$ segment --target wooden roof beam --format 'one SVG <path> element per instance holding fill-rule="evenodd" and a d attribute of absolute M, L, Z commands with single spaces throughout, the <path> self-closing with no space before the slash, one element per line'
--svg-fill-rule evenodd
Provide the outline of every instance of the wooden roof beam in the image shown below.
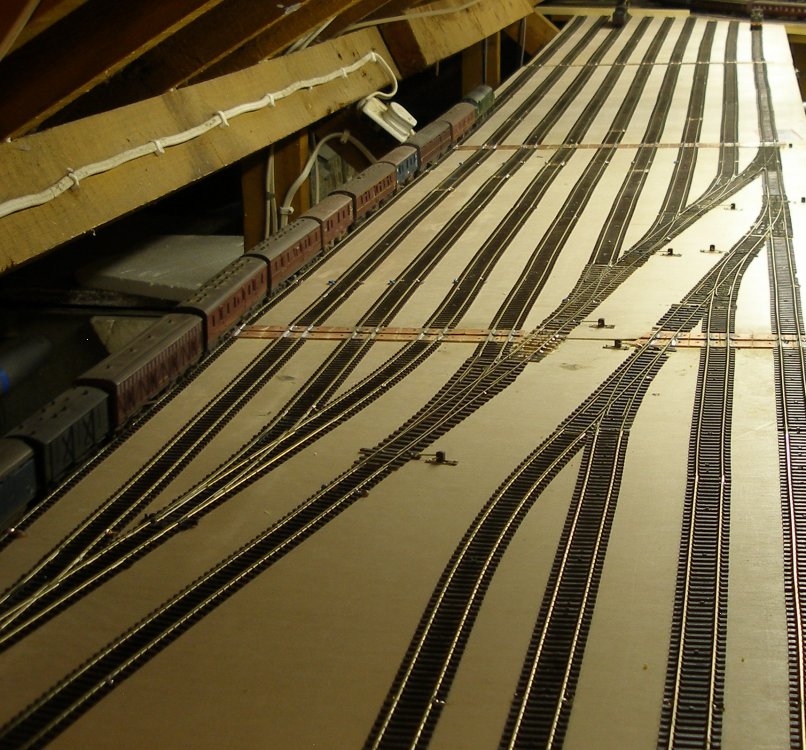
<path fill-rule="evenodd" d="M 49 202 L 0 217 L 0 271 L 33 258 L 84 233 L 135 210 L 243 158 L 390 84 L 387 68 L 371 61 L 354 73 L 308 90 L 301 90 L 271 106 L 230 119 L 227 127 L 217 126 L 192 140 L 130 161 L 104 173 L 82 179 L 79 184 Z M 0 184 L 0 203 L 44 190 L 64 177 L 68 167 L 77 168 L 109 159 L 125 151 L 192 128 L 210 119 L 215 112 L 262 99 L 268 92 L 281 90 L 291 83 L 336 72 L 374 50 L 391 62 L 391 57 L 377 30 L 367 28 L 222 78 L 187 87 L 148 100 L 8 142 L 0 143 L 0 169 L 5 177 Z"/>
<path fill-rule="evenodd" d="M 51 115 L 183 26 L 218 4 L 221 0 L 130 0 L 125 3 L 91 0 L 0 62 L 0 137 L 13 136 L 28 132 Z"/>
<path fill-rule="evenodd" d="M 283 50 L 290 42 L 284 41 L 290 36 L 292 41 L 313 29 L 338 7 L 332 0 L 303 0 L 297 3 L 270 2 L 250 0 L 224 0 L 218 6 L 146 53 L 102 87 L 81 98 L 75 105 L 57 117 L 54 123 L 80 118 L 163 94 L 173 88 L 248 67 L 269 56 L 251 58 L 239 66 L 218 64 L 250 41 L 262 35 L 281 41 Z M 340 0 L 344 5 L 352 0 Z"/>
<path fill-rule="evenodd" d="M 483 0 L 467 8 L 467 0 L 443 0 L 418 7 L 413 13 L 411 21 L 402 21 L 382 26 L 381 32 L 403 76 L 411 75 L 474 44 L 529 15 L 533 12 L 533 3 L 529 0 Z M 416 17 L 419 12 L 445 9 L 446 14 L 427 17 Z"/>
<path fill-rule="evenodd" d="M 273 28 L 262 28 L 225 57 L 220 56 L 213 60 L 214 64 L 206 66 L 188 80 L 193 83 L 231 73 L 274 57 L 287 49 L 290 45 L 314 31 L 327 21 L 347 11 L 360 4 L 363 0 L 307 0 L 282 23 Z"/>
<path fill-rule="evenodd" d="M 39 0 L 35 11 L 13 45 L 12 50 L 24 44 L 69 14 L 89 0 Z"/>
<path fill-rule="evenodd" d="M 28 22 L 39 3 L 39 0 L 7 0 L 0 4 L 0 59 L 5 57 Z"/>
<path fill-rule="evenodd" d="M 335 37 L 343 32 L 353 25 L 371 18 L 381 18 L 398 14 L 418 1 L 418 0 L 375 0 L 361 0 L 353 6 L 341 12 L 323 32 L 318 38 L 321 41 Z"/>
<path fill-rule="evenodd" d="M 523 37 L 524 48 L 527 54 L 533 57 L 559 33 L 558 27 L 542 14 L 538 12 L 528 16 L 522 21 L 525 25 Z M 505 28 L 505 34 L 516 43 L 520 45 L 522 37 L 521 23 L 517 23 Z"/>

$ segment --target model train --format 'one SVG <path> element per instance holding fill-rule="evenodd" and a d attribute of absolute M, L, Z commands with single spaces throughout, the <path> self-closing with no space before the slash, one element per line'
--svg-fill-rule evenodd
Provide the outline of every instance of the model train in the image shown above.
<path fill-rule="evenodd" d="M 321 253 L 328 250 L 397 191 L 430 166 L 487 116 L 495 98 L 490 86 L 478 86 L 444 114 L 337 189 L 289 225 L 233 262 L 133 341 L 79 377 L 71 388 L 0 439 L 0 531 L 12 527 L 36 496 L 54 485 L 157 395 L 221 342 L 237 323 Z"/>

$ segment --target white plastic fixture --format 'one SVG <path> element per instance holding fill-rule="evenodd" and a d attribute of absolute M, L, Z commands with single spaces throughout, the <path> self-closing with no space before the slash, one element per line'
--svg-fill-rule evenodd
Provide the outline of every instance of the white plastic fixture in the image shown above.
<path fill-rule="evenodd" d="M 413 134 L 417 121 L 403 106 L 394 102 L 387 104 L 379 100 L 374 94 L 360 101 L 358 107 L 361 111 L 399 141 L 403 142 Z"/>

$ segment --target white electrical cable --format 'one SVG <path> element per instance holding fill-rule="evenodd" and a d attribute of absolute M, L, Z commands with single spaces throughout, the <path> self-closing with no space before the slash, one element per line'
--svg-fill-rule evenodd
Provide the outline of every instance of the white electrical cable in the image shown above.
<path fill-rule="evenodd" d="M 385 68 L 393 82 L 393 87 L 390 93 L 375 92 L 373 95 L 389 98 L 397 92 L 397 79 L 390 65 L 381 55 L 373 51 L 360 58 L 355 62 L 325 75 L 302 81 L 298 81 L 276 92 L 268 93 L 258 100 L 237 105 L 225 110 L 220 110 L 203 123 L 184 131 L 152 140 L 145 144 L 129 149 L 109 158 L 74 169 L 67 169 L 65 176 L 41 191 L 0 202 L 0 218 L 50 202 L 72 188 L 79 188 L 81 181 L 89 177 L 107 172 L 129 162 L 154 154 L 161 155 L 169 148 L 186 143 L 217 127 L 228 127 L 233 119 L 244 114 L 276 106 L 278 100 L 289 97 L 301 89 L 310 89 L 340 78 L 345 78 L 370 63 L 376 63 Z"/>
<path fill-rule="evenodd" d="M 323 33 L 328 26 L 335 20 L 336 16 L 333 16 L 326 21 L 319 27 L 307 36 L 297 42 L 289 50 L 289 52 L 307 48 L 311 44 L 315 41 L 318 36 Z"/>
<path fill-rule="evenodd" d="M 364 28 L 400 21 L 407 21 L 412 19 L 430 17 L 449 14 L 459 12 L 470 8 L 480 3 L 482 0 L 472 0 L 460 6 L 412 13 L 353 24 L 342 31 L 341 35 Z"/>
<path fill-rule="evenodd" d="M 356 146 L 372 164 L 377 160 L 361 142 L 351 135 L 349 131 L 344 131 L 330 134 L 321 139 L 311 153 L 303 170 L 289 188 L 282 204 L 279 209 L 281 225 L 283 227 L 287 226 L 288 217 L 293 211 L 291 204 L 295 195 L 308 177 L 322 147 L 329 141 L 338 138 L 344 143 L 349 142 Z"/>

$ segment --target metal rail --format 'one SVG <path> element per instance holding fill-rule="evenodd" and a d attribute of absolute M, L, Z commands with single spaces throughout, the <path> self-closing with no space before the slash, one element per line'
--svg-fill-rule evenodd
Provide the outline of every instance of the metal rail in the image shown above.
<path fill-rule="evenodd" d="M 32 602 L 52 593 L 64 581 L 64 576 L 82 566 L 85 560 L 96 560 L 96 552 L 110 548 L 110 531 L 116 532 L 166 484 L 192 456 L 196 446 L 208 439 L 213 431 L 202 431 L 176 462 L 166 466 L 177 452 L 173 441 L 157 455 L 165 461 L 153 461 L 96 513 L 0 600 L 5 607 L 4 623 L 19 616 Z M 390 318 L 416 286 L 413 280 L 424 276 L 447 251 L 475 215 L 500 189 L 502 181 L 494 176 L 420 254 L 409 269 L 410 284 L 395 285 L 365 316 L 364 322 L 382 324 Z M 293 400 L 283 408 L 278 419 L 252 440 L 250 444 L 277 441 L 343 381 L 369 346 L 350 342 L 338 349 L 319 369 Z M 474 277 L 481 267 L 490 267 L 503 253 L 513 225 L 520 226 L 537 199 L 532 193 L 521 199 L 502 221 L 494 242 L 485 243 L 471 263 L 472 273 L 466 272 L 461 278 Z M 239 408 L 257 391 L 300 344 L 285 340 L 275 344 L 283 353 L 282 360 L 270 367 L 270 350 L 245 370 L 258 376 L 258 382 L 251 386 L 246 398 L 239 400 Z M 439 324 L 444 327 L 454 322 L 478 291 L 478 287 L 456 284 L 431 320 L 436 321 L 450 309 L 454 311 L 453 317 Z M 400 368 L 387 367 L 387 387 L 398 380 L 402 370 L 408 371 L 438 347 L 432 346 L 425 350 L 417 343 L 390 361 Z M 378 245 L 384 252 L 373 251 L 372 267 L 376 267 L 407 234 L 411 221 L 409 217 L 396 225 Z M 556 107 L 532 130 L 531 139 L 538 139 L 551 128 L 571 101 L 566 101 L 563 107 Z M 541 195 L 556 176 L 556 171 L 538 172 L 533 181 L 533 191 Z M 218 491 L 223 468 L 201 482 L 207 494 L 223 499 Z M 312 305 L 318 322 L 333 310 L 333 302 L 326 299 Z M 524 163 L 516 153 L 496 173 L 497 177 L 513 172 Z M 596 110 L 590 104 L 576 121 L 589 125 Z M 648 24 L 641 24 L 631 38 L 626 54 L 637 42 Z M 608 50 L 616 37 L 610 36 L 593 55 L 597 59 Z M 353 278 L 370 270 L 357 264 L 353 269 Z M 196 497 L 197 491 L 181 497 L 181 507 L 188 506 L 188 497 Z M 240 466 L 246 454 L 241 450 L 233 460 Z M 143 537 L 143 527 L 150 527 L 152 519 L 136 528 Z M 236 387 L 232 386 L 219 398 L 226 398 Z M 299 320 L 304 324 L 311 316 L 303 314 Z M 345 413 L 356 413 L 353 402 Z M 569 54 L 577 54 L 581 46 L 576 45 Z M 165 523 L 166 513 L 160 512 L 160 521 Z M 490 153 L 481 152 L 478 163 Z M 341 420 L 331 420 L 327 423 L 332 427 Z M 532 106 L 534 95 L 523 106 Z M 281 451 L 280 456 L 289 457 L 289 451 Z M 360 403 L 369 403 L 369 399 L 361 398 Z M 320 427 L 314 435 L 323 434 Z M 455 179 L 455 174 L 442 183 Z M 226 411 L 226 420 L 233 414 Z M 16 626 L 11 632 L 18 636 Z"/>

